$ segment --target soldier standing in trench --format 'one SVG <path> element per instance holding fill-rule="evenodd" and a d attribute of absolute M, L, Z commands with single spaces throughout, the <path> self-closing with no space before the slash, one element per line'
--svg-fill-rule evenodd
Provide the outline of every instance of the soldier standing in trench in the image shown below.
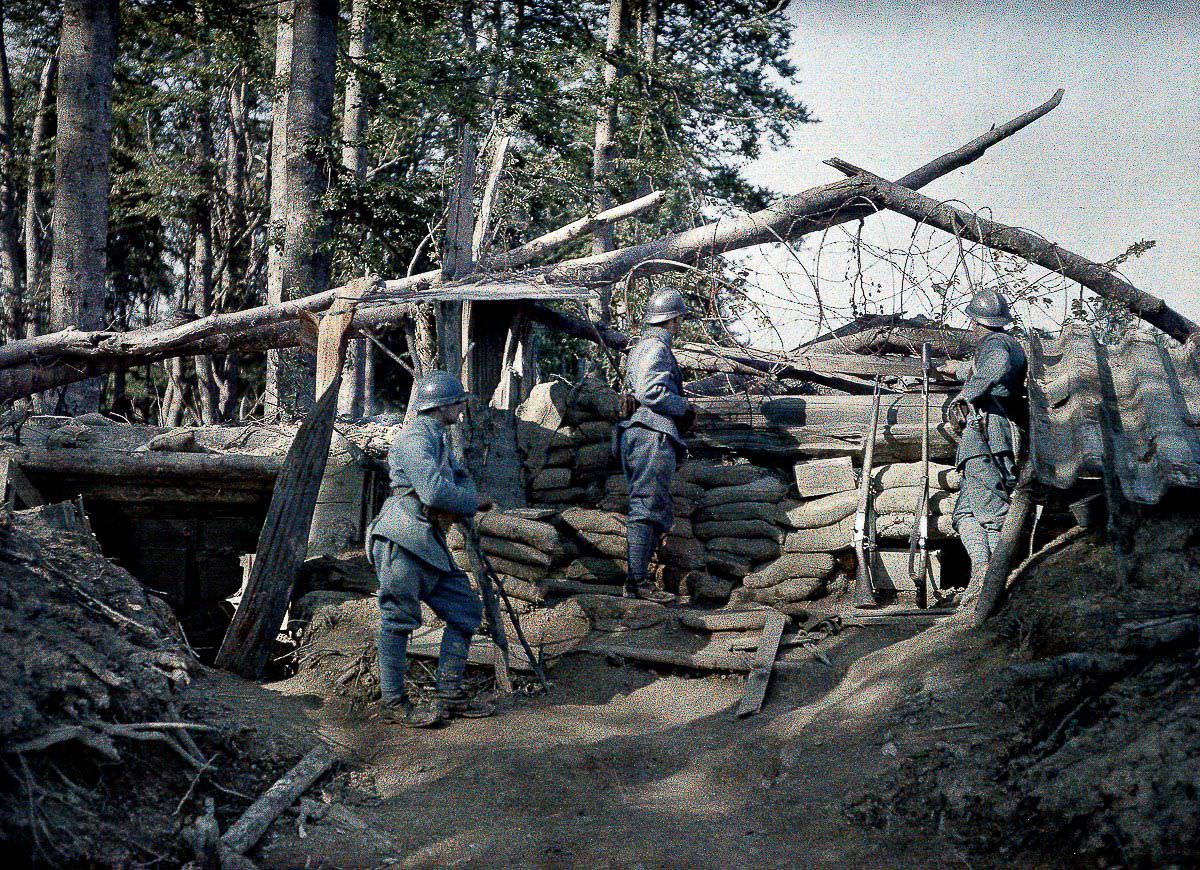
<path fill-rule="evenodd" d="M 965 311 L 974 323 L 974 333 L 980 340 L 969 371 L 942 369 L 945 374 L 956 374 L 965 381 L 961 391 L 952 402 L 952 408 L 966 423 L 957 448 L 956 465 L 963 477 L 953 517 L 954 525 L 971 560 L 971 579 L 961 601 L 966 605 L 978 598 L 989 560 L 996 547 L 1017 479 L 1016 461 L 1019 451 L 1020 431 L 1016 422 L 1027 418 L 1023 404 L 1027 357 L 1020 342 L 1004 330 L 1013 322 L 1007 301 L 993 289 L 976 292 Z"/>
<path fill-rule="evenodd" d="M 388 449 L 391 492 L 366 534 L 367 556 L 378 573 L 381 620 L 378 653 L 383 719 L 410 727 L 437 727 L 456 717 L 479 718 L 493 714 L 493 705 L 469 698 L 461 687 L 471 638 L 481 624 L 483 604 L 464 573 L 451 559 L 444 531 L 455 519 L 468 518 L 491 507 L 491 502 L 479 497 L 471 477 L 455 462 L 448 438 L 448 427 L 459 422 L 468 396 L 458 379 L 440 370 L 420 380 L 414 395 L 414 415 Z M 416 705 L 406 692 L 407 646 L 412 631 L 420 626 L 422 600 L 446 623 L 439 653 L 434 701 L 429 705 Z"/>
<path fill-rule="evenodd" d="M 685 437 L 695 420 L 695 410 L 683 396 L 682 376 L 671 346 L 688 311 L 681 294 L 668 289 L 655 294 L 647 305 L 641 339 L 629 354 L 625 370 L 625 393 L 622 397 L 622 419 L 614 429 L 614 453 L 619 455 L 629 490 L 629 509 L 627 527 L 627 572 L 623 595 L 661 603 L 673 603 L 675 596 L 658 588 L 647 575 L 649 564 L 662 539 L 673 524 L 671 485 L 674 474 L 687 455 Z"/>

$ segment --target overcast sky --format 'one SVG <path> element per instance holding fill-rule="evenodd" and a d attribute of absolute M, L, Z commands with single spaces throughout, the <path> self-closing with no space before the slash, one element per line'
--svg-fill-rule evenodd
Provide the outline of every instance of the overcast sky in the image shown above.
<path fill-rule="evenodd" d="M 801 76 L 796 92 L 822 122 L 801 128 L 793 147 L 772 152 L 749 167 L 750 179 L 786 194 L 841 177 L 820 161 L 835 155 L 887 177 L 897 177 L 1047 99 L 1060 86 L 1067 92 L 1061 107 L 973 163 L 924 190 L 939 199 L 957 198 L 973 208 L 990 208 L 996 220 L 1030 228 L 1091 259 L 1108 260 L 1139 239 L 1156 239 L 1157 248 L 1121 269 L 1132 282 L 1200 320 L 1200 12 L 1185 3 L 1120 3 L 1102 0 L 1080 3 L 975 3 L 952 0 L 849 2 L 842 0 L 801 0 L 788 12 L 796 23 L 793 57 Z M 872 232 L 894 244 L 905 240 L 912 226 L 893 216 Z"/>

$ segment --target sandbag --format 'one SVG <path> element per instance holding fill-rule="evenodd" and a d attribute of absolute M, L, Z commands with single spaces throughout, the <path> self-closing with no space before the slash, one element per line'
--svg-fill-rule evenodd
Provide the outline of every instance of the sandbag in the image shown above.
<path fill-rule="evenodd" d="M 734 555 L 718 552 L 708 552 L 706 560 L 709 572 L 715 574 L 737 580 L 741 580 L 752 571 L 751 563 L 745 559 Z"/>
<path fill-rule="evenodd" d="M 530 500 L 539 504 L 569 505 L 588 500 L 591 494 L 587 487 L 566 487 L 568 488 L 542 490 L 536 489 L 530 491 Z"/>
<path fill-rule="evenodd" d="M 683 479 L 706 489 L 744 485 L 765 477 L 771 476 L 771 472 L 763 468 L 749 464 L 729 465 L 720 465 L 699 463 L 685 463 L 679 473 Z"/>
<path fill-rule="evenodd" d="M 617 559 L 588 556 L 581 556 L 570 563 L 566 568 L 565 575 L 567 579 L 604 585 L 616 585 L 622 582 L 627 572 L 627 563 L 622 559 Z"/>
<path fill-rule="evenodd" d="M 707 555 L 705 545 L 693 537 L 669 535 L 664 540 L 658 551 L 658 561 L 665 565 L 685 570 L 697 570 L 705 567 Z"/>
<path fill-rule="evenodd" d="M 616 461 L 612 454 L 610 442 L 606 441 L 599 443 L 588 443 L 577 448 L 573 465 L 579 471 L 588 472 L 607 471 Z"/>
<path fill-rule="evenodd" d="M 497 572 L 531 582 L 536 582 L 545 578 L 548 574 L 548 568 L 519 562 L 515 562 L 489 554 L 489 561 Z"/>
<path fill-rule="evenodd" d="M 605 442 L 610 441 L 613 427 L 613 424 L 603 421 L 590 421 L 581 423 L 577 428 L 578 439 L 583 441 L 598 442 Z"/>
<path fill-rule="evenodd" d="M 705 490 L 701 487 L 687 481 L 678 474 L 674 476 L 669 490 L 673 498 L 677 500 L 681 498 L 691 502 L 699 503 L 704 496 Z M 605 482 L 606 494 L 628 497 L 628 484 L 623 474 L 609 475 Z"/>
<path fill-rule="evenodd" d="M 922 488 L 919 484 L 914 486 L 900 486 L 882 490 L 874 497 L 874 506 L 877 514 L 906 513 L 919 513 Z M 929 495 L 929 513 L 934 514 L 952 514 L 957 500 L 957 493 L 931 489 Z"/>
<path fill-rule="evenodd" d="M 519 562 L 548 568 L 552 562 L 551 556 L 525 544 L 514 541 L 486 536 L 481 536 L 481 545 L 484 551 L 490 556 L 502 558 L 508 561 Z"/>
<path fill-rule="evenodd" d="M 561 555 L 564 551 L 564 542 L 558 530 L 550 523 L 524 517 L 508 511 L 494 510 L 477 515 L 476 524 L 481 534 L 520 542 L 553 556 Z M 544 516 L 549 512 L 542 512 Z"/>
<path fill-rule="evenodd" d="M 579 507 L 572 507 L 563 510 L 560 516 L 563 523 L 577 532 L 586 532 L 624 536 L 626 535 L 626 521 L 624 517 L 618 514 Z"/>
<path fill-rule="evenodd" d="M 849 456 L 812 460 L 796 463 L 794 467 L 794 477 L 801 498 L 812 498 L 855 490 L 858 488 L 858 476 Z"/>
<path fill-rule="evenodd" d="M 627 539 L 624 533 L 620 535 L 606 534 L 589 531 L 578 531 L 579 536 L 583 539 L 585 546 L 604 556 L 622 559 L 627 558 Z"/>
<path fill-rule="evenodd" d="M 790 533 L 785 537 L 783 548 L 785 552 L 797 553 L 834 552 L 852 546 L 855 526 L 855 518 L 853 514 L 836 523 L 823 527 L 811 529 L 801 529 Z"/>
<path fill-rule="evenodd" d="M 569 487 L 571 483 L 572 473 L 571 468 L 561 467 L 547 467 L 534 475 L 530 483 L 530 487 L 536 490 L 559 489 Z"/>
<path fill-rule="evenodd" d="M 787 519 L 790 526 L 797 529 L 817 528 L 833 524 L 855 513 L 858 501 L 858 491 L 850 490 L 803 502 L 787 512 Z"/>
<path fill-rule="evenodd" d="M 761 569 L 745 577 L 743 582 L 746 587 L 758 589 L 771 587 L 788 580 L 792 580 L 800 577 L 823 578 L 827 577 L 833 572 L 835 565 L 834 557 L 827 553 L 786 553 L 780 558 Z"/>
<path fill-rule="evenodd" d="M 914 526 L 914 515 L 910 513 L 889 513 L 876 516 L 876 536 L 880 538 L 909 540 Z M 938 514 L 930 517 L 929 528 L 929 534 L 931 538 L 942 539 L 956 535 L 953 525 L 953 519 L 951 514 Z"/>
<path fill-rule="evenodd" d="M 544 468 L 575 468 L 577 447 L 572 441 L 566 446 L 553 448 L 546 453 L 544 461 L 537 467 Z"/>
<path fill-rule="evenodd" d="M 918 462 L 882 465 L 873 471 L 872 480 L 877 489 L 887 489 L 896 487 L 921 486 L 923 473 L 923 463 Z M 961 474 L 951 466 L 931 462 L 929 468 L 929 481 L 932 488 L 946 490 L 957 490 L 961 484 Z"/>
<path fill-rule="evenodd" d="M 706 545 L 709 552 L 722 552 L 745 558 L 753 562 L 759 562 L 775 559 L 780 555 L 780 544 L 775 540 L 770 538 L 752 537 L 720 537 L 708 541 Z"/>
<path fill-rule="evenodd" d="M 677 516 L 673 524 L 666 534 L 669 536 L 675 536 L 695 539 L 694 529 L 691 522 L 688 518 Z"/>
<path fill-rule="evenodd" d="M 818 577 L 799 577 L 787 580 L 767 588 L 754 590 L 754 599 L 762 603 L 803 601 L 819 597 L 824 593 L 827 579 Z"/>
<path fill-rule="evenodd" d="M 707 541 L 714 538 L 742 536 L 752 537 L 779 538 L 783 533 L 783 528 L 756 518 L 752 520 L 718 521 L 695 523 L 693 527 L 695 536 L 702 541 Z"/>
<path fill-rule="evenodd" d="M 787 515 L 779 504 L 759 502 L 747 502 L 745 503 L 731 503 L 700 509 L 694 516 L 695 521 L 699 523 L 732 520 L 736 521 L 759 520 L 776 525 L 787 525 Z"/>
<path fill-rule="evenodd" d="M 570 394 L 570 410 L 574 419 L 581 421 L 586 420 L 589 416 L 608 421 L 616 421 L 620 415 L 619 398 L 616 392 L 595 376 L 589 375 L 579 382 Z"/>
<path fill-rule="evenodd" d="M 711 488 L 706 491 L 701 502 L 701 507 L 711 507 L 731 503 L 757 502 L 778 503 L 783 499 L 786 493 L 785 484 L 773 477 L 764 477 L 742 485 Z"/>

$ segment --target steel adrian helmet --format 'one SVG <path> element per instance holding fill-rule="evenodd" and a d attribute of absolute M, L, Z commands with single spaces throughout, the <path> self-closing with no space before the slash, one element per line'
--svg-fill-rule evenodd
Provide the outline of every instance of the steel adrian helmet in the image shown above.
<path fill-rule="evenodd" d="M 418 381 L 414 403 L 415 411 L 421 412 L 458 403 L 466 400 L 468 396 L 460 381 L 452 375 L 444 371 L 436 371 Z"/>
<path fill-rule="evenodd" d="M 648 324 L 659 324 L 687 315 L 687 306 L 683 298 L 676 290 L 663 290 L 653 295 L 648 303 L 644 317 L 644 322 Z"/>
<path fill-rule="evenodd" d="M 1008 303 L 997 291 L 990 289 L 977 291 L 964 311 L 973 321 L 989 327 L 998 328 L 1006 327 L 1013 322 Z"/>

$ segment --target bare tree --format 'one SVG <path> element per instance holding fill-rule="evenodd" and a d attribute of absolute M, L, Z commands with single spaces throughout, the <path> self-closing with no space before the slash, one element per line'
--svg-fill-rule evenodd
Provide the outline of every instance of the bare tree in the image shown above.
<path fill-rule="evenodd" d="M 37 305 L 43 291 L 43 247 L 44 227 L 43 166 L 47 144 L 53 134 L 54 111 L 52 106 L 59 57 L 55 53 L 45 62 L 40 79 L 37 102 L 34 110 L 26 172 L 27 184 L 23 223 L 25 280 L 24 309 L 21 313 L 25 336 L 33 336 L 44 324 L 44 308 Z"/>
<path fill-rule="evenodd" d="M 54 244 L 50 280 L 50 328 L 94 330 L 103 326 L 107 253 L 112 115 L 111 95 L 119 17 L 118 0 L 64 0 L 58 83 L 55 188 L 53 223 Z M 98 410 L 101 384 L 96 378 L 65 387 L 60 400 L 68 414 Z"/>
<path fill-rule="evenodd" d="M 617 97 L 615 87 L 618 76 L 617 57 L 622 48 L 626 17 L 625 0 L 610 0 L 603 63 L 603 93 L 597 109 L 592 171 L 593 207 L 597 213 L 612 208 L 613 203 L 609 187 L 615 148 L 614 140 L 617 111 Z M 595 255 L 615 250 L 614 230 L 610 224 L 597 228 L 594 235 L 592 251 Z M 602 323 L 611 320 L 611 287 L 601 289 L 599 297 L 599 310 L 594 312 Z"/>

